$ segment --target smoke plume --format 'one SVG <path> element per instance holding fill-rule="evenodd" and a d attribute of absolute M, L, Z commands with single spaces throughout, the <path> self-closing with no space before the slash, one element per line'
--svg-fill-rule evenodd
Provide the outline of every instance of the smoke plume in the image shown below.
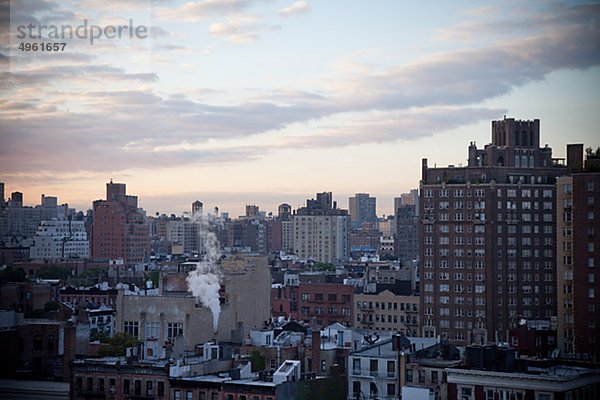
<path fill-rule="evenodd" d="M 195 270 L 189 272 L 187 279 L 188 284 L 188 288 L 197 299 L 206 307 L 210 309 L 213 317 L 213 332 L 217 332 L 221 308 L 219 297 L 219 291 L 221 283 L 222 274 L 218 262 L 221 254 L 219 248 L 219 243 L 216 235 L 213 230 L 216 224 L 216 218 L 211 215 L 205 215 L 200 212 L 196 212 L 192 217 L 192 221 L 198 225 L 198 234 L 202 252 L 200 260 Z"/>

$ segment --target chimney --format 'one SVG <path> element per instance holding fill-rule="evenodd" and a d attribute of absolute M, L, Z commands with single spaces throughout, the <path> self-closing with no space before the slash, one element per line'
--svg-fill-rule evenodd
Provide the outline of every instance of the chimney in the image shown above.
<path fill-rule="evenodd" d="M 321 339 L 321 335 L 320 330 L 316 330 L 312 332 L 312 372 L 319 374 L 320 372 L 320 355 Z"/>
<path fill-rule="evenodd" d="M 567 144 L 567 166 L 569 173 L 575 173 L 583 171 L 583 144 Z"/>

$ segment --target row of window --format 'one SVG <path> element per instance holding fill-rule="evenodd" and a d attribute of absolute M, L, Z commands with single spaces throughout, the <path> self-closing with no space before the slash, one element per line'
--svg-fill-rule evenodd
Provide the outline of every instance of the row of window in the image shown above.
<path fill-rule="evenodd" d="M 436 192 L 439 198 L 445 198 L 450 197 L 451 193 L 455 197 L 476 197 L 485 197 L 486 193 L 486 188 L 481 188 L 473 190 L 455 189 L 454 190 L 448 189 L 431 189 L 427 188 L 422 190 L 422 196 L 425 198 L 433 198 Z M 553 198 L 553 190 L 549 189 L 542 190 L 534 189 L 535 190 L 527 189 L 518 190 L 516 189 L 497 189 L 496 193 L 498 197 L 503 197 L 504 194 L 507 197 L 517 197 L 520 191 L 521 198 L 539 198 L 541 193 L 542 198 Z M 588 191 L 593 191 L 593 182 L 588 182 Z M 566 186 L 568 186 L 572 189 L 572 185 L 565 185 L 565 189 L 567 191 Z"/>
<path fill-rule="evenodd" d="M 156 321 L 148 321 L 145 325 L 145 338 L 160 338 L 160 323 Z M 183 323 L 169 322 L 167 325 L 167 339 L 172 339 L 177 336 L 183 336 Z M 123 321 L 123 331 L 135 337 L 140 337 L 140 321 Z"/>
<path fill-rule="evenodd" d="M 107 379 L 104 377 L 99 377 L 95 379 L 89 376 L 85 377 L 79 375 L 75 377 L 75 390 L 80 391 L 116 394 L 116 379 L 110 377 Z M 143 382 L 141 379 L 122 379 L 122 393 L 126 395 L 142 396 Z M 165 395 L 165 382 L 161 381 L 145 380 L 144 395 L 147 396 L 156 396 L 161 397 Z"/>

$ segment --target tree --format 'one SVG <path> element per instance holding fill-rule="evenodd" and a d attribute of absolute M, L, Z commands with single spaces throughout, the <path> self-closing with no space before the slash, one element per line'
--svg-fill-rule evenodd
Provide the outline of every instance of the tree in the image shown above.
<path fill-rule="evenodd" d="M 71 269 L 63 266 L 49 266 L 39 269 L 37 276 L 42 279 L 60 279 L 65 280 L 69 279 L 72 275 Z"/>
<path fill-rule="evenodd" d="M 44 312 L 55 311 L 59 310 L 60 306 L 60 304 L 58 301 L 54 300 L 47 302 L 44 306 Z"/>
<path fill-rule="evenodd" d="M 314 264 L 313 269 L 313 270 L 322 271 L 327 271 L 334 272 L 336 271 L 336 267 L 333 264 L 329 263 L 318 262 Z"/>
<path fill-rule="evenodd" d="M 251 368 L 252 372 L 255 372 L 264 370 L 266 365 L 265 356 L 261 354 L 261 352 L 257 349 L 253 349 L 251 355 L 250 359 L 251 363 Z"/>
<path fill-rule="evenodd" d="M 7 266 L 5 269 L 0 272 L 0 280 L 11 282 L 26 282 L 28 281 L 25 270 L 21 267 L 15 268 L 11 266 Z"/>
<path fill-rule="evenodd" d="M 133 336 L 125 332 L 120 332 L 115 334 L 108 342 L 108 346 L 101 347 L 97 353 L 101 356 L 124 356 L 127 348 L 131 347 L 135 347 L 140 344 L 139 340 Z"/>

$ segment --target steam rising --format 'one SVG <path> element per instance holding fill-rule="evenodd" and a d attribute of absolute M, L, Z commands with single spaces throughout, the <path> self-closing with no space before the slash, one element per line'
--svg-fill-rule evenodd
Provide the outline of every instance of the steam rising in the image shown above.
<path fill-rule="evenodd" d="M 219 243 L 216 234 L 210 229 L 215 226 L 216 222 L 215 217 L 197 212 L 192 217 L 192 221 L 198 225 L 198 234 L 201 246 L 201 250 L 205 253 L 204 256 L 197 265 L 196 270 L 190 271 L 187 278 L 188 288 L 197 299 L 206 307 L 210 309 L 213 317 L 213 332 L 217 332 L 221 309 L 219 297 L 219 292 L 222 274 L 219 266 L 217 262 L 220 257 Z"/>

